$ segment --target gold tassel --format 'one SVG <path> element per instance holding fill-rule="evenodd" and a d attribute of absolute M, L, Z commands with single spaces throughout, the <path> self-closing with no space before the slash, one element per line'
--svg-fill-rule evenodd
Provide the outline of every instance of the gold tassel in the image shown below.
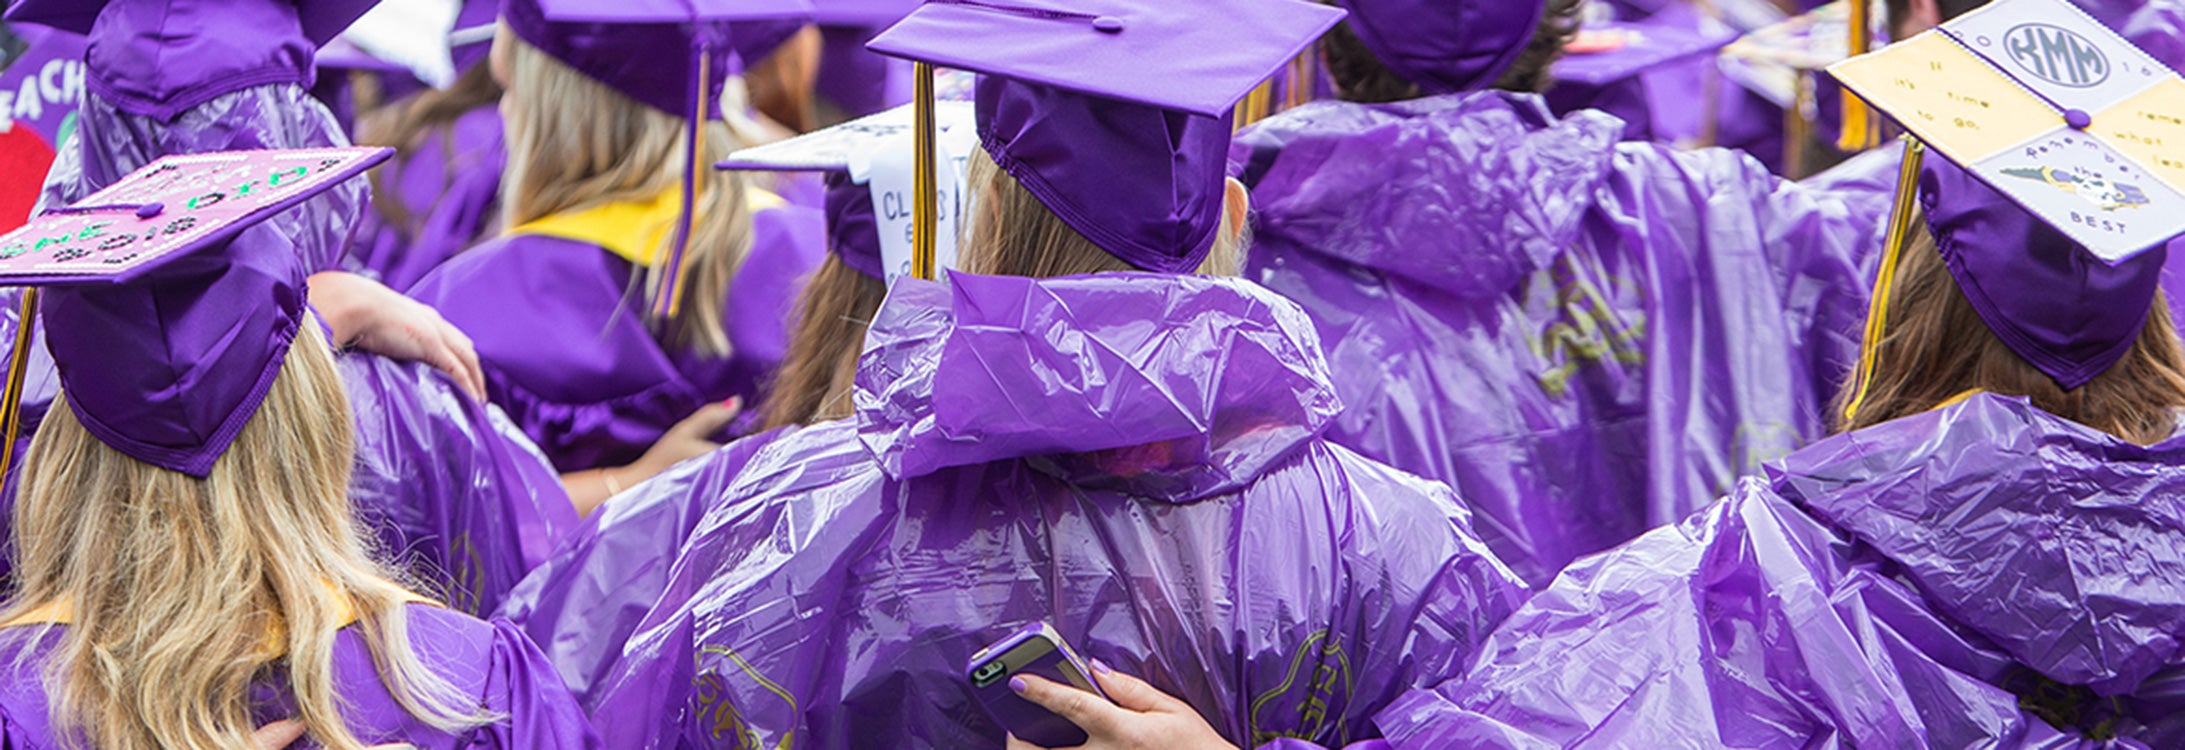
<path fill-rule="evenodd" d="M 1845 423 L 1850 423 L 1863 405 L 1867 396 L 1890 305 L 1891 292 L 1899 260 L 1910 234 L 1917 188 L 1925 147 L 1916 139 L 1906 136 L 1906 147 L 1900 172 L 1883 255 L 1878 272 L 1865 326 L 1860 359 L 1855 375 L 1857 387 L 1853 397 L 1846 405 L 1842 416 Z"/>
<path fill-rule="evenodd" d="M 0 476 L 5 476 L 17 459 L 15 451 L 20 434 L 21 398 L 27 376 L 27 365 L 30 350 L 34 343 L 33 329 L 35 325 L 40 288 L 26 288 L 22 297 L 16 334 L 3 394 L 4 402 L 0 402 L 0 434 L 4 434 L 5 445 L 0 447 Z"/>
<path fill-rule="evenodd" d="M 918 278 L 930 281 L 937 279 L 936 264 L 938 220 L 937 176 L 935 170 L 937 136 L 934 69 L 931 63 L 917 62 L 914 67 L 914 189 L 916 193 L 913 202 L 914 212 L 912 274 Z"/>
<path fill-rule="evenodd" d="M 1852 152 L 1868 150 L 1878 145 L 1876 119 L 1867 103 L 1845 90 L 1842 99 L 1842 122 L 1837 147 L 1839 151 Z M 1846 0 L 1848 4 L 1848 36 L 1850 57 L 1855 57 L 1869 53 L 1872 46 L 1871 0 Z"/>

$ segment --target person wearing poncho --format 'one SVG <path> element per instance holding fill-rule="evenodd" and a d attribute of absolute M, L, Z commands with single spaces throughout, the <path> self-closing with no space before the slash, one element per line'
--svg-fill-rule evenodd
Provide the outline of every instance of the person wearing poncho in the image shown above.
<path fill-rule="evenodd" d="M 1524 596 L 1522 586 L 1469 532 L 1469 513 L 1448 488 L 1401 473 L 1318 438 L 1338 406 L 1312 327 L 1294 305 L 1245 281 L 1190 274 L 1235 263 L 1245 195 L 1222 175 L 1230 105 L 1335 20 L 1336 12 L 1307 4 L 1241 0 L 1187 4 L 1102 0 L 1048 15 L 1049 3 L 929 3 L 872 42 L 874 50 L 987 73 L 976 86 L 977 125 L 987 156 L 972 156 L 973 230 L 946 285 L 902 279 L 872 320 L 855 373 L 854 416 L 780 434 L 745 461 L 683 547 L 664 593 L 594 692 L 595 715 L 623 747 L 802 746 L 996 746 L 1004 732 L 980 707 L 962 670 L 974 650 L 1032 620 L 1049 620 L 1084 653 L 1149 677 L 1214 717 L 1213 726 L 1234 742 L 1291 734 L 1344 742 L 1405 685 L 1468 660 L 1474 638 Z M 1184 72 L 1137 72 L 1130 61 L 1217 47 L 1229 52 Z"/>
<path fill-rule="evenodd" d="M 312 303 L 330 323 L 362 317 L 380 321 L 364 326 L 333 324 L 336 336 L 357 342 L 337 358 L 358 426 L 359 454 L 350 497 L 387 558 L 452 606 L 483 615 L 577 523 L 575 508 L 536 446 L 498 411 L 468 396 L 474 372 L 450 378 L 416 362 L 418 340 L 388 342 L 379 332 L 389 328 L 440 332 L 455 344 L 462 338 L 432 311 L 335 268 L 369 198 L 362 180 L 339 185 L 267 221 L 310 272 Z M 312 49 L 366 9 L 369 2 L 220 2 L 216 10 L 188 2 L 17 2 L 8 17 L 92 36 L 81 121 L 61 147 L 61 158 L 46 183 L 42 207 L 67 206 L 162 155 L 237 149 L 347 146 L 327 111 L 304 93 Z M 42 331 L 35 331 L 18 456 L 59 391 Z M 14 342 L 17 298 L 11 293 L 0 299 L 11 309 L 0 341 Z M 12 467 L 5 497 L 13 497 Z"/>
<path fill-rule="evenodd" d="M 1353 16 L 1328 38 L 1329 69 L 1354 102 L 1328 100 L 1293 109 L 1243 130 L 1231 152 L 1233 169 L 1255 194 L 1255 240 L 1245 275 L 1304 305 L 1320 328 L 1346 409 L 1328 431 L 1329 440 L 1456 488 L 1478 515 L 1480 532 L 1503 559 L 1536 585 L 1569 562 L 1681 517 L 1732 488 L 1735 478 L 1823 433 L 1820 405 L 1848 370 L 1866 294 L 1861 268 L 1881 217 L 1875 201 L 1848 204 L 1777 178 L 1748 156 L 1716 149 L 1682 152 L 1651 144 L 1617 142 L 1623 125 L 1607 115 L 1583 111 L 1558 119 L 1531 93 L 1487 89 L 1498 81 L 1522 88 L 1538 78 L 1513 66 L 1546 64 L 1563 28 L 1537 2 L 1344 0 Z"/>

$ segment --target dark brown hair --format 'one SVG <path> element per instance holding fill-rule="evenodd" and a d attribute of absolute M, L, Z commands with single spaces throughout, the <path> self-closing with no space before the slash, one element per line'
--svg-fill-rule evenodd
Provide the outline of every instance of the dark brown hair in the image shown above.
<path fill-rule="evenodd" d="M 2171 437 L 2177 426 L 2176 409 L 2185 408 L 2185 352 L 2159 291 L 2137 341 L 2122 359 L 2081 387 L 2068 391 L 2014 352 L 1982 321 L 1950 273 L 1922 219 L 1914 218 L 1915 228 L 1889 294 L 1897 303 L 1888 311 L 1865 398 L 1848 420 L 1842 416 L 1858 385 L 1851 382 L 1839 395 L 1834 410 L 1840 431 L 1854 430 L 1930 410 L 1972 390 L 2028 398 L 2042 410 L 2145 446 Z"/>
<path fill-rule="evenodd" d="M 1322 48 L 1328 70 L 1342 100 L 1361 103 L 1385 103 L 1421 97 L 1420 88 L 1389 70 L 1364 44 L 1344 21 L 1323 37 Z M 1492 88 L 1522 92 L 1543 92 L 1552 84 L 1551 67 L 1578 29 L 1582 0 L 1544 0 L 1546 7 L 1530 41 L 1496 82 Z"/>
<path fill-rule="evenodd" d="M 470 111 L 498 100 L 503 90 L 493 79 L 488 64 L 475 64 L 446 90 L 427 90 L 398 105 L 380 108 L 361 119 L 357 141 L 361 145 L 395 148 L 395 155 L 385 165 L 369 173 L 373 209 L 407 241 L 413 241 L 414 209 L 403 202 L 401 192 L 385 183 L 389 168 L 402 169 L 429 138 L 440 140 L 442 154 L 452 157 L 454 149 L 452 124 Z M 452 164 L 445 171 L 451 181 L 455 175 Z"/>
<path fill-rule="evenodd" d="M 855 366 L 868 326 L 888 291 L 882 282 L 853 269 L 831 252 L 800 293 L 799 309 L 789 347 L 766 404 L 764 428 L 806 424 L 849 416 L 852 412 L 849 394 L 854 384 Z"/>
<path fill-rule="evenodd" d="M 817 123 L 815 93 L 822 39 L 817 26 L 808 26 L 795 34 L 760 61 L 746 70 L 743 75 L 752 107 L 781 125 L 799 133 L 810 132 Z"/>

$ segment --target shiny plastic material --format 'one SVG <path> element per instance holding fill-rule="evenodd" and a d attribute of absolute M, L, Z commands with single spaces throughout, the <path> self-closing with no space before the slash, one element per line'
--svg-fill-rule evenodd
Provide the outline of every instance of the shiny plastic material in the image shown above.
<path fill-rule="evenodd" d="M 1311 327 L 1293 305 L 1244 281 L 1122 273 L 1041 281 L 951 274 L 953 289 L 912 279 L 898 284 L 872 324 L 858 374 L 858 417 L 786 433 L 758 452 L 699 522 L 663 596 L 595 696 L 603 733 L 627 747 L 997 747 L 1003 732 L 981 708 L 961 668 L 979 648 L 1031 621 L 1047 620 L 1086 656 L 1103 660 L 1189 702 L 1235 743 L 1256 743 L 1293 735 L 1332 745 L 1372 735 L 1366 719 L 1407 687 L 1461 670 L 1478 638 L 1523 597 L 1520 582 L 1469 533 L 1469 515 L 1448 488 L 1392 470 L 1315 437 L 1334 400 Z"/>
<path fill-rule="evenodd" d="M 1405 697 L 1376 720 L 1397 747 L 1696 746 L 1781 747 L 2056 747 L 2114 733 L 2113 747 L 2172 746 L 2180 735 L 2178 634 L 2185 626 L 2185 469 L 2185 439 L 2143 448 L 2042 413 L 2022 400 L 1982 395 L 1957 405 L 1823 441 L 1788 457 L 1682 526 L 1658 529 L 1617 550 L 1576 563 L 1497 630 L 1468 674 L 1446 685 Z"/>
<path fill-rule="evenodd" d="M 127 113 L 96 94 L 84 95 L 77 126 L 58 148 L 53 168 L 47 177 L 40 208 L 69 206 L 165 155 L 244 150 L 346 147 L 352 145 L 331 112 L 296 85 L 281 84 L 252 87 L 214 98 L 167 121 Z M 290 238 L 304 251 L 305 273 L 344 269 L 342 262 L 370 195 L 367 182 L 358 179 L 335 187 L 264 223 L 283 237 Z"/>
<path fill-rule="evenodd" d="M 1543 582 L 1570 560 L 1678 519 L 1731 488 L 1734 478 L 1822 433 L 1824 404 L 1854 360 L 1870 282 L 1860 268 L 1881 215 L 1778 179 L 1750 158 L 1724 150 L 1677 152 L 1650 144 L 1616 143 L 1623 123 L 1595 111 L 1557 119 L 1532 95 L 1487 92 L 1376 105 L 1321 102 L 1286 112 L 1240 134 L 1230 160 L 1253 193 L 1257 233 L 1246 275 L 1303 304 L 1319 326 L 1346 410 L 1327 434 L 1331 441 L 1455 487 L 1480 516 L 1480 531 L 1500 557 L 1534 582 Z"/>

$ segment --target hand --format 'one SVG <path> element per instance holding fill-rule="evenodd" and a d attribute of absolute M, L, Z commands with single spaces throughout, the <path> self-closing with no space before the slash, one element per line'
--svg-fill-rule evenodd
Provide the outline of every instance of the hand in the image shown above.
<path fill-rule="evenodd" d="M 742 397 L 734 397 L 725 402 L 705 406 L 672 427 L 637 461 L 625 466 L 600 468 L 563 474 L 560 479 L 579 515 L 588 516 L 614 494 L 652 477 L 685 460 L 708 453 L 720 447 L 709 439 L 742 413 Z"/>
<path fill-rule="evenodd" d="M 457 384 L 481 400 L 486 396 L 485 378 L 472 341 L 431 307 L 411 299 L 375 281 L 348 272 L 330 271 L 313 274 L 309 280 L 309 301 L 326 320 L 335 337 L 335 345 L 356 348 L 398 360 L 422 362 L 451 376 Z"/>
<path fill-rule="evenodd" d="M 285 719 L 262 726 L 252 734 L 253 746 L 259 750 L 282 750 L 300 739 L 307 732 L 304 723 L 295 719 Z M 367 750 L 415 750 L 414 746 L 403 744 L 388 744 L 375 746 Z"/>
<path fill-rule="evenodd" d="M 1067 719 L 1085 731 L 1090 739 L 1078 750 L 1150 750 L 1156 748 L 1176 748 L 1182 750 L 1237 750 L 1224 739 L 1188 704 L 1163 693 L 1146 682 L 1110 669 L 1107 665 L 1095 659 L 1092 676 L 1113 703 L 1094 694 L 1031 675 L 1013 676 L 1010 686 L 1027 699 Z M 1008 750 L 1041 750 L 1013 736 L 1008 738 Z"/>

